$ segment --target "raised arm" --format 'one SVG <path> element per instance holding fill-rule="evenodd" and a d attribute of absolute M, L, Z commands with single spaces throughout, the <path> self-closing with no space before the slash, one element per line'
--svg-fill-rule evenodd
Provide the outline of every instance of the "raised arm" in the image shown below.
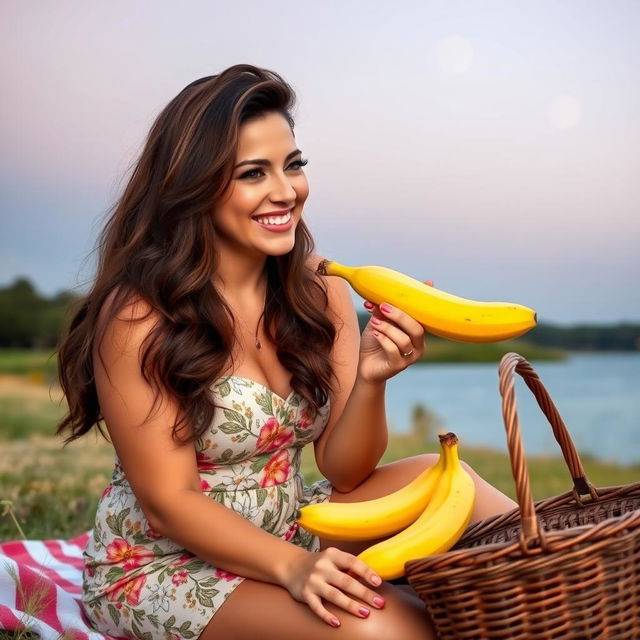
<path fill-rule="evenodd" d="M 357 316 L 347 283 L 341 278 L 334 276 L 326 276 L 329 301 L 329 315 L 334 323 L 337 333 L 331 355 L 332 362 L 339 384 L 331 399 L 331 411 L 327 425 L 321 435 L 314 443 L 314 455 L 319 469 L 338 491 L 347 492 L 352 490 L 374 470 L 386 448 L 388 440 L 385 406 L 385 383 L 367 383 L 357 375 L 360 345 L 360 334 Z"/>
<path fill-rule="evenodd" d="M 343 278 L 335 276 L 326 276 L 329 301 L 329 314 L 336 326 L 337 334 L 332 351 L 332 362 L 340 385 L 331 398 L 331 413 L 324 431 L 314 444 L 315 457 L 319 469 L 338 491 L 350 492 L 374 471 L 387 446 L 388 438 L 385 403 L 386 380 L 416 361 L 424 352 L 424 328 L 405 313 L 393 308 L 388 311 L 373 305 L 370 311 L 372 317 L 361 335 L 349 287 Z"/>

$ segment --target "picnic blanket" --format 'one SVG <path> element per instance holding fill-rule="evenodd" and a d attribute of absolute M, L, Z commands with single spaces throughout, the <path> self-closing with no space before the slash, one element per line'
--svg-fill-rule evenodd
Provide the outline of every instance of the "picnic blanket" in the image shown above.
<path fill-rule="evenodd" d="M 60 640 L 62 633 L 65 640 L 116 640 L 109 636 L 93 631 L 82 609 L 81 600 L 82 568 L 82 554 L 91 531 L 69 540 L 51 540 L 39 541 L 29 540 L 0 543 L 0 630 L 11 631 L 21 631 L 27 629 L 36 633 L 44 640 Z M 37 612 L 32 612 L 33 600 L 40 600 Z"/>

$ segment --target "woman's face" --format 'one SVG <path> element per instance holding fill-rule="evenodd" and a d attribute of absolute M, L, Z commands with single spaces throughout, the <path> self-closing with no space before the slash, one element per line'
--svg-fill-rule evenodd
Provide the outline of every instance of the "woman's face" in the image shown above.
<path fill-rule="evenodd" d="M 297 150 L 294 136 L 286 119 L 279 113 L 272 112 L 246 122 L 240 128 L 238 149 L 231 182 L 214 210 L 213 221 L 222 241 L 235 251 L 239 250 L 260 255 L 282 255 L 291 251 L 294 245 L 295 229 L 301 217 L 303 206 L 309 191 L 307 179 L 301 166 L 302 154 Z"/>

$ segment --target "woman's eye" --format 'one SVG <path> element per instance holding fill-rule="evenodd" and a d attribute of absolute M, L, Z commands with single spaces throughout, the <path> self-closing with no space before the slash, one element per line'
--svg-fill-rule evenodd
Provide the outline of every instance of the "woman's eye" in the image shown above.
<path fill-rule="evenodd" d="M 252 170 L 247 172 L 241 175 L 240 178 L 242 179 L 250 177 L 254 177 L 253 173 L 254 174 L 261 171 L 260 169 L 254 169 Z"/>
<path fill-rule="evenodd" d="M 257 173 L 262 173 L 262 169 L 255 169 L 248 171 L 241 175 L 239 179 L 258 177 Z M 297 160 L 291 163 L 289 167 L 295 167 L 296 171 L 300 169 L 308 164 L 308 159 L 300 159 L 302 160 Z"/>

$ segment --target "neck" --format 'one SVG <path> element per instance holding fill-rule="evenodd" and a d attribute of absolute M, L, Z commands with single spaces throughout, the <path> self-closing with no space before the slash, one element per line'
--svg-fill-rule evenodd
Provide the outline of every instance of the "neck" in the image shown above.
<path fill-rule="evenodd" d="M 249 260 L 236 254 L 232 259 L 221 255 L 219 261 L 219 265 L 213 279 L 213 283 L 221 294 L 227 299 L 250 300 L 257 298 L 264 302 L 266 286 L 266 255 L 261 261 Z"/>

